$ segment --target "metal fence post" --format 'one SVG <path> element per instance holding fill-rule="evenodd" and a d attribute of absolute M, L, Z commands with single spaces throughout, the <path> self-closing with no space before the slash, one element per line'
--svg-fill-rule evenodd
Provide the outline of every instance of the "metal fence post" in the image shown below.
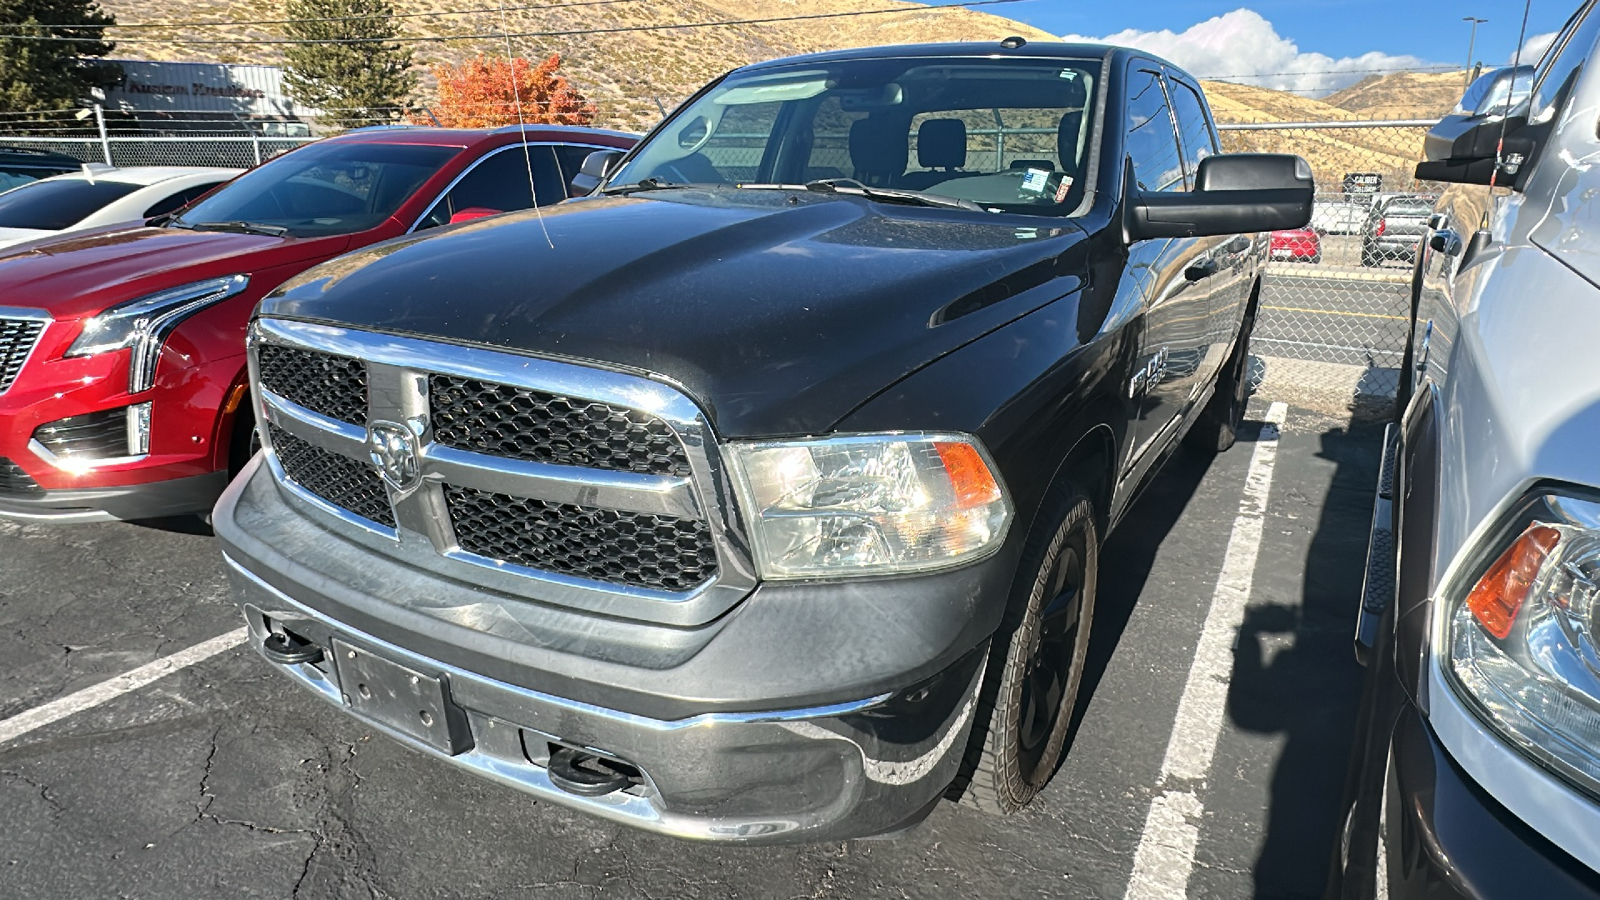
<path fill-rule="evenodd" d="M 96 102 L 93 108 L 106 165 L 113 165 L 112 153 L 102 106 Z"/>

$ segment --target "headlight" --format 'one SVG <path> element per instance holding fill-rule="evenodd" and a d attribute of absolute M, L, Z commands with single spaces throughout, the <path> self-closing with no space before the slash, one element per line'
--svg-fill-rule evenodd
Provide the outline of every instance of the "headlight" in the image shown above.
<path fill-rule="evenodd" d="M 129 393 L 136 393 L 151 388 L 160 350 L 173 330 L 187 317 L 215 303 L 243 292 L 250 282 L 247 275 L 236 275 L 192 284 L 144 297 L 115 306 L 85 321 L 82 332 L 65 353 L 68 357 L 90 356 L 132 347 L 130 362 Z"/>
<path fill-rule="evenodd" d="M 1001 544 L 1011 517 L 1011 506 L 982 447 L 971 437 L 955 435 L 891 434 L 731 445 L 731 457 L 739 476 L 761 574 L 768 579 L 816 578 L 916 572 L 965 564 L 993 552 Z"/>
<path fill-rule="evenodd" d="M 1525 753 L 1580 787 L 1600 796 L 1600 653 L 1595 634 L 1600 622 L 1600 504 L 1549 494 L 1534 498 L 1502 529 L 1476 570 L 1453 589 L 1447 588 L 1446 668 L 1457 688 L 1484 720 Z"/>

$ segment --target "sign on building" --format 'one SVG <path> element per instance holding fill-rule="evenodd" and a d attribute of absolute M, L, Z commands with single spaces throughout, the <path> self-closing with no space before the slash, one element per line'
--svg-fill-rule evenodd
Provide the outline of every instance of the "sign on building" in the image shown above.
<path fill-rule="evenodd" d="M 283 91 L 283 69 L 274 66 L 117 60 L 123 71 L 122 81 L 103 92 L 106 109 L 136 113 L 184 114 L 189 113 L 217 113 L 248 118 L 296 119 L 316 115 L 316 110 L 296 104 Z"/>

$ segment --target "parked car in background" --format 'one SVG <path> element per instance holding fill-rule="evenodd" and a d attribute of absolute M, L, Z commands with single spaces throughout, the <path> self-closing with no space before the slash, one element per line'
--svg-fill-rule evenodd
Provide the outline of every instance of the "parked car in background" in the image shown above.
<path fill-rule="evenodd" d="M 0 195 L 0 247 L 61 233 L 145 220 L 175 212 L 244 170 L 231 168 L 145 167 L 115 168 L 87 165 L 79 172 L 53 176 L 16 187 Z"/>
<path fill-rule="evenodd" d="M 1354 235 L 1362 233 L 1370 207 L 1366 203 L 1347 200 L 1319 200 L 1314 207 L 1311 227 L 1320 234 L 1337 235 Z"/>
<path fill-rule="evenodd" d="M 31 243 L 0 254 L 0 516 L 69 522 L 207 512 L 229 478 L 250 455 L 254 421 L 246 396 L 244 329 L 256 301 L 288 278 L 351 249 L 472 217 L 560 202 L 584 157 L 598 148 L 626 149 L 633 136 L 586 128 L 528 127 L 488 130 L 397 128 L 353 132 L 304 146 L 249 171 L 157 227 L 114 228 Z"/>
<path fill-rule="evenodd" d="M 1320 236 L 1316 230 L 1310 227 L 1296 229 L 1271 232 L 1270 241 L 1269 258 L 1276 261 L 1306 262 L 1314 264 L 1320 263 L 1322 258 Z"/>
<path fill-rule="evenodd" d="M 1414 262 L 1417 246 L 1427 228 L 1427 221 L 1433 210 L 1433 198 L 1414 195 L 1394 195 L 1376 199 L 1367 216 L 1362 239 L 1361 264 L 1370 268 L 1389 262 L 1400 262 L 1408 264 Z"/>
<path fill-rule="evenodd" d="M 65 154 L 23 147 L 0 145 L 0 193 L 39 179 L 79 171 L 83 163 L 76 158 Z"/>
<path fill-rule="evenodd" d="M 1293 155 L 1223 154 L 1198 81 L 1173 65 L 1126 48 L 1013 40 L 869 48 L 765 62 L 734 71 L 698 93 L 628 155 L 600 152 L 584 168 L 606 174 L 596 194 L 538 217 L 523 212 L 385 244 L 304 273 L 265 298 L 251 327 L 251 377 L 267 446 L 218 503 L 213 520 L 256 650 L 301 686 L 410 746 L 548 800 L 658 833 L 728 842 L 819 841 L 893 832 L 921 819 L 959 782 L 962 801 L 996 814 L 1020 810 L 1047 784 L 1064 754 L 1089 643 L 1100 545 L 1145 483 L 1182 444 L 1208 456 L 1232 445 L 1243 413 L 1266 232 L 1310 221 L 1312 169 Z"/>
<path fill-rule="evenodd" d="M 1347 834 L 1342 844 L 1343 897 L 1445 900 L 1600 898 L 1600 487 L 1600 377 L 1593 350 L 1600 331 L 1600 235 L 1593 196 L 1600 193 L 1600 170 L 1591 165 L 1600 123 L 1600 13 L 1591 0 L 1561 29 L 1535 73 L 1530 99 L 1509 115 L 1446 119 L 1440 127 L 1453 138 L 1427 142 L 1442 155 L 1419 164 L 1416 175 L 1449 183 L 1421 247 L 1401 389 L 1404 411 L 1389 427 L 1375 511 L 1366 587 L 1356 630 L 1358 655 L 1369 660 L 1369 682 L 1358 726 Z"/>

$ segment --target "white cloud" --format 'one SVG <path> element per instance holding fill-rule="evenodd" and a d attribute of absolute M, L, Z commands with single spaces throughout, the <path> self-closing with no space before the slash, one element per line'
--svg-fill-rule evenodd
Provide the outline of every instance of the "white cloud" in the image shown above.
<path fill-rule="evenodd" d="M 1064 36 L 1066 41 L 1092 41 L 1133 46 L 1167 58 L 1200 78 L 1222 78 L 1250 85 L 1319 95 L 1335 91 L 1367 77 L 1367 70 L 1419 68 L 1428 64 L 1411 55 L 1391 55 L 1373 51 L 1358 56 L 1335 58 L 1316 52 L 1301 52 L 1295 42 L 1278 34 L 1270 22 L 1252 9 L 1241 8 L 1196 24 L 1182 32 L 1129 29 L 1102 37 Z"/>
<path fill-rule="evenodd" d="M 1520 54 L 1520 63 L 1531 65 L 1537 63 L 1540 57 L 1553 41 L 1559 32 L 1551 32 L 1534 35 L 1528 38 L 1523 45 Z M 1517 57 L 1513 56 L 1507 59 L 1508 65 Z"/>

